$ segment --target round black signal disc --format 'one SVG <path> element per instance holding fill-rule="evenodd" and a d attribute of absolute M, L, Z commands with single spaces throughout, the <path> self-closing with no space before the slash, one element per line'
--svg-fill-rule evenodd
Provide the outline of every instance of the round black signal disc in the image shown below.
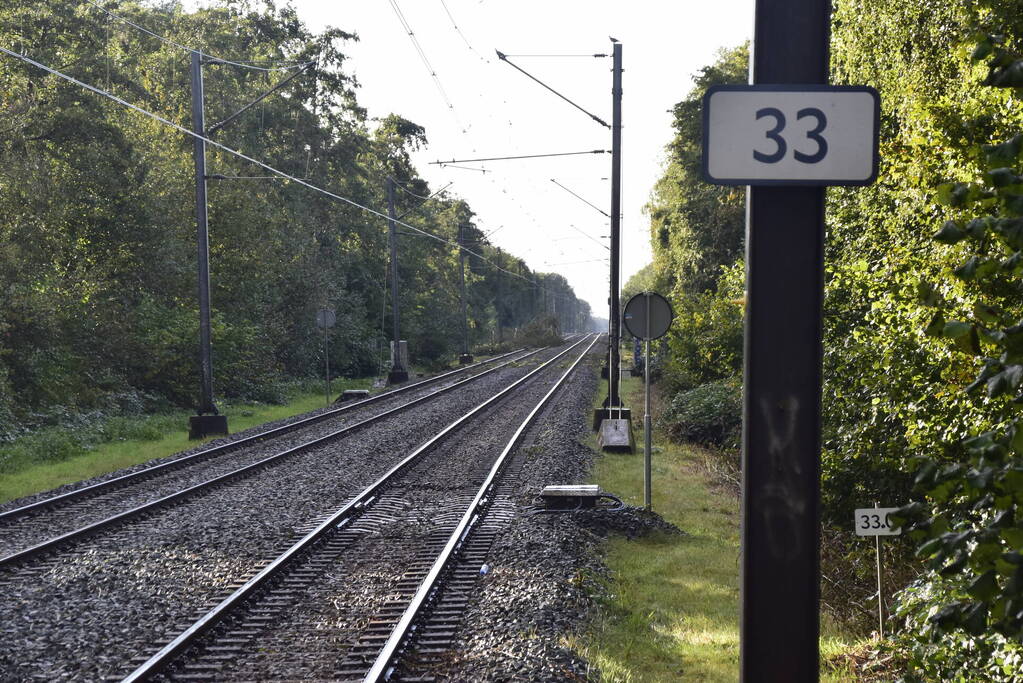
<path fill-rule="evenodd" d="M 642 292 L 632 297 L 625 306 L 623 313 L 623 322 L 628 331 L 634 336 L 642 340 L 652 340 L 662 337 L 669 329 L 673 320 L 673 311 L 669 302 L 662 296 L 653 292 Z"/>

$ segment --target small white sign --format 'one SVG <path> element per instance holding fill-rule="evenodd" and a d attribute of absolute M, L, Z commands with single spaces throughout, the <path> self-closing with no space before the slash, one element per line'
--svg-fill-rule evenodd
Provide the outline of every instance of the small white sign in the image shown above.
<path fill-rule="evenodd" d="M 707 182 L 729 185 L 866 185 L 875 181 L 878 165 L 879 95 L 875 89 L 859 86 L 752 85 L 748 86 L 713 86 L 703 98 L 703 171 Z"/>
<path fill-rule="evenodd" d="M 889 515 L 900 508 L 868 508 L 855 510 L 855 534 L 862 536 L 901 535 L 901 527 L 891 527 Z"/>

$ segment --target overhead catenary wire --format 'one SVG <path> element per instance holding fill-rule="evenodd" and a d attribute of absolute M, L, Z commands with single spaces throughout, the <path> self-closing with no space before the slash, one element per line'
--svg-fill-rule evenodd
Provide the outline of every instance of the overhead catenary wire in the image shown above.
<path fill-rule="evenodd" d="M 398 19 L 413 45 L 419 57 L 434 83 L 440 95 L 455 121 L 460 131 L 466 133 L 465 128 L 459 119 L 453 104 L 436 71 L 426 54 L 426 53 L 411 27 L 411 26 L 398 4 L 396 0 L 388 0 Z"/>
<path fill-rule="evenodd" d="M 0 52 L 70 82 L 98 95 L 105 97 L 136 112 L 151 118 L 192 138 L 198 139 L 231 155 L 256 165 L 284 180 L 289 180 L 314 191 L 342 202 L 383 219 L 390 219 L 387 214 L 320 187 L 312 183 L 279 170 L 268 164 L 193 131 L 163 117 L 131 103 L 101 88 L 91 85 L 24 55 L 0 46 Z M 500 267 L 484 256 L 457 243 L 396 219 L 395 223 L 431 239 L 459 249 L 488 263 L 498 270 L 528 282 L 532 282 L 529 278 Z"/>
<path fill-rule="evenodd" d="M 594 154 L 602 154 L 609 153 L 609 150 L 601 150 L 592 150 L 573 152 L 554 153 L 512 156 L 466 159 L 453 159 L 446 161 L 439 160 L 432 162 L 427 162 L 431 165 L 449 165 L 459 163 L 482 162 L 488 161 L 511 160 L 571 156 Z"/>
<path fill-rule="evenodd" d="M 452 26 L 465 44 L 467 48 L 486 64 L 491 62 L 487 59 L 474 48 L 455 20 L 445 0 L 440 0 L 440 2 L 452 25 Z"/>
<path fill-rule="evenodd" d="M 550 181 L 562 189 L 568 192 L 581 201 L 593 208 L 606 217 L 610 218 L 610 214 L 605 211 L 584 198 L 572 190 L 562 184 L 552 177 Z"/>
<path fill-rule="evenodd" d="M 189 52 L 196 52 L 211 62 L 225 64 L 238 67 L 267 72 L 280 71 L 295 69 L 303 69 L 314 62 L 310 61 L 271 67 L 263 67 L 247 62 L 241 62 L 225 59 L 198 49 L 181 44 L 129 20 L 105 8 L 92 0 L 84 0 L 84 2 L 94 7 L 114 19 L 146 34 L 170 46 Z"/>

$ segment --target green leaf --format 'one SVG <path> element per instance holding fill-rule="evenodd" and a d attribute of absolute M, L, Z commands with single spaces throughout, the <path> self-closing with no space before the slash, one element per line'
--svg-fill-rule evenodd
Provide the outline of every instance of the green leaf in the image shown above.
<path fill-rule="evenodd" d="M 939 296 L 933 286 L 924 281 L 917 282 L 917 296 L 920 304 L 927 307 L 936 307 L 939 303 Z"/>
<path fill-rule="evenodd" d="M 939 337 L 944 334 L 945 324 L 945 320 L 943 315 L 940 311 L 934 314 L 934 315 L 924 331 L 927 336 L 935 337 Z"/>
<path fill-rule="evenodd" d="M 974 306 L 973 311 L 974 315 L 983 322 L 990 324 L 1000 324 L 1002 317 L 1001 311 L 995 307 L 978 301 Z"/>
<path fill-rule="evenodd" d="M 969 195 L 969 186 L 965 183 L 946 183 L 938 186 L 936 197 L 938 203 L 955 208 L 964 205 Z"/>
<path fill-rule="evenodd" d="M 987 601 L 993 598 L 997 593 L 999 588 L 995 571 L 993 569 L 985 572 L 973 580 L 970 584 L 967 589 L 968 594 L 980 601 Z"/>
<path fill-rule="evenodd" d="M 969 322 L 955 321 L 949 321 L 943 326 L 942 336 L 955 339 L 968 335 L 973 326 Z"/>
<path fill-rule="evenodd" d="M 953 274 L 957 277 L 964 280 L 971 280 L 976 276 L 978 267 L 981 263 L 979 256 L 973 256 L 960 266 L 953 270 Z"/>
<path fill-rule="evenodd" d="M 989 37 L 985 37 L 985 39 L 981 40 L 975 47 L 971 54 L 971 61 L 981 61 L 990 55 L 993 50 L 993 46 Z"/>
<path fill-rule="evenodd" d="M 987 172 L 985 175 L 994 187 L 1006 187 L 1011 185 L 1018 184 L 1021 180 L 1020 176 L 1016 174 L 1012 168 L 1002 167 Z"/>
<path fill-rule="evenodd" d="M 962 623 L 965 630 L 972 635 L 979 636 L 986 632 L 988 609 L 987 605 L 983 602 L 978 602 L 964 610 L 962 617 Z"/>
<path fill-rule="evenodd" d="M 1001 203 L 1005 210 L 1013 216 L 1023 216 L 1023 195 L 1017 194 L 1007 194 L 1002 196 Z"/>
<path fill-rule="evenodd" d="M 957 348 L 966 353 L 972 355 L 981 355 L 981 350 L 979 340 L 979 336 L 975 327 L 971 325 L 968 334 L 954 338 L 954 342 Z"/>
<path fill-rule="evenodd" d="M 992 167 L 1014 165 L 1018 160 L 1023 142 L 1023 136 L 1018 135 L 1005 142 L 995 145 L 986 145 L 981 148 L 985 154 L 988 164 Z"/>
<path fill-rule="evenodd" d="M 944 244 L 954 244 L 966 238 L 966 232 L 959 227 L 956 222 L 951 220 L 945 222 L 938 232 L 933 235 L 933 239 Z"/>

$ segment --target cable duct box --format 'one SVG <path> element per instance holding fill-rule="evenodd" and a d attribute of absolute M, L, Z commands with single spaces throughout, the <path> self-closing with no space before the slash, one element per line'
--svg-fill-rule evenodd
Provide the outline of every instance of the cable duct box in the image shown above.
<path fill-rule="evenodd" d="M 603 494 L 598 485 L 551 485 L 545 487 L 540 495 L 547 509 L 552 510 L 569 510 L 595 508 L 597 501 Z"/>

